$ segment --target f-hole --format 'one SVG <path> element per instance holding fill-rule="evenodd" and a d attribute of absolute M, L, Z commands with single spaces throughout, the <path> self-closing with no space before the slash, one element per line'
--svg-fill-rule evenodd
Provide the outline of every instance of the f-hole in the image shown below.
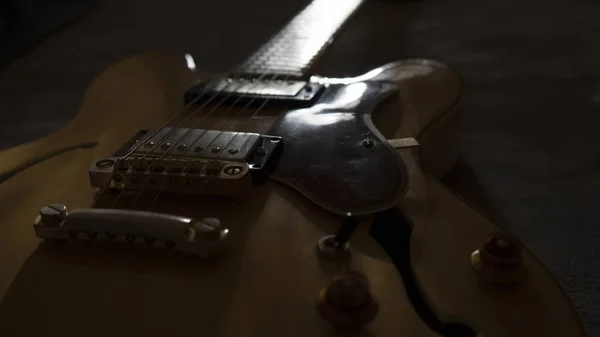
<path fill-rule="evenodd" d="M 374 238 L 390 258 L 398 270 L 402 280 L 408 297 L 413 307 L 421 319 L 435 332 L 445 337 L 475 337 L 478 335 L 471 328 L 463 324 L 454 322 L 442 322 L 427 303 L 420 290 L 416 280 L 414 272 L 411 265 L 410 252 L 410 242 L 412 231 L 410 220 L 403 216 L 395 207 L 376 214 L 369 234 Z"/>

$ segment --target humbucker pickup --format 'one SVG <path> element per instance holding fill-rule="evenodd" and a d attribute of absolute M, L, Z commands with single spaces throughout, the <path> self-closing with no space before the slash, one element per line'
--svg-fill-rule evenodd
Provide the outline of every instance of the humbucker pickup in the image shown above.
<path fill-rule="evenodd" d="M 113 156 L 99 158 L 92 163 L 89 170 L 90 183 L 93 187 L 135 191 L 141 190 L 208 195 L 219 195 L 233 197 L 240 197 L 246 194 L 248 188 L 263 182 L 276 165 L 282 146 L 281 137 L 240 132 L 178 128 L 164 128 L 152 133 L 142 132 Z"/>
<path fill-rule="evenodd" d="M 191 87 L 184 95 L 186 105 L 193 101 L 202 102 L 203 99 L 211 99 L 212 97 L 227 96 L 235 100 L 246 104 L 244 98 L 253 100 L 257 98 L 302 102 L 310 102 L 318 95 L 322 88 L 323 84 L 311 81 L 272 79 L 261 79 L 254 77 L 249 78 L 242 77 L 238 78 L 224 78 L 206 81 L 197 84 Z M 256 102 L 260 103 L 260 99 Z"/>

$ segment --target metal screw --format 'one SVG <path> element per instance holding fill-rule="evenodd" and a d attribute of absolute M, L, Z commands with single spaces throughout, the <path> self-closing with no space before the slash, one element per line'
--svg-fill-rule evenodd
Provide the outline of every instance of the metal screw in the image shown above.
<path fill-rule="evenodd" d="M 362 146 L 366 148 L 368 148 L 373 147 L 375 143 L 374 142 L 372 139 L 368 138 L 365 138 L 361 143 Z"/>
<path fill-rule="evenodd" d="M 65 205 L 57 204 L 52 204 L 41 208 L 40 213 L 41 221 L 44 226 L 53 227 L 58 227 L 65 219 L 67 215 L 67 209 Z"/>
<path fill-rule="evenodd" d="M 204 146 L 198 146 L 194 148 L 195 153 L 196 152 L 200 152 L 204 150 Z"/>
<path fill-rule="evenodd" d="M 228 153 L 232 155 L 236 154 L 240 151 L 239 150 L 235 148 L 232 148 L 228 150 Z"/>
<path fill-rule="evenodd" d="M 238 166 L 230 166 L 226 168 L 225 167 L 224 173 L 230 176 L 239 175 L 242 171 L 242 167 Z"/>
<path fill-rule="evenodd" d="M 107 169 L 113 167 L 115 163 L 115 161 L 111 159 L 104 159 L 102 160 L 98 160 L 100 161 L 96 162 L 95 166 L 100 169 Z"/>
<path fill-rule="evenodd" d="M 217 146 L 215 146 L 211 151 L 211 152 L 216 154 L 217 153 L 221 151 L 221 147 Z"/>
<path fill-rule="evenodd" d="M 144 145 L 146 148 L 149 148 L 153 146 L 154 144 L 154 142 L 149 142 Z"/>
<path fill-rule="evenodd" d="M 263 147 L 261 146 L 257 148 L 255 152 L 256 154 L 256 155 L 260 156 L 264 156 L 267 152 L 267 150 Z"/>
<path fill-rule="evenodd" d="M 171 146 L 171 144 L 167 142 L 168 143 L 164 143 L 160 146 L 164 149 L 165 149 Z"/>
<path fill-rule="evenodd" d="M 316 247 L 317 253 L 320 258 L 331 260 L 341 260 L 346 259 L 350 257 L 350 246 L 348 242 L 341 244 L 337 242 L 334 235 L 327 235 L 318 240 Z"/>
<path fill-rule="evenodd" d="M 182 144 L 180 145 L 176 148 L 180 151 L 184 151 L 187 147 L 187 145 L 186 144 Z"/>

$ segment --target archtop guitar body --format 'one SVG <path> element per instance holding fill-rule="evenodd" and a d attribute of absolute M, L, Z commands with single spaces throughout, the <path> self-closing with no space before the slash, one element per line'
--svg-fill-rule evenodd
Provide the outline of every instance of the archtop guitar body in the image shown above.
<path fill-rule="evenodd" d="M 514 238 L 438 182 L 457 160 L 456 144 L 463 87 L 459 74 L 435 60 L 412 59 L 393 62 L 353 78 L 327 78 L 309 74 L 309 69 L 341 26 L 362 5 L 360 0 L 315 0 L 259 51 L 226 75 L 205 73 L 191 55 L 149 54 L 131 57 L 110 67 L 89 85 L 79 111 L 70 124 L 48 137 L 0 152 L 0 336 L 208 336 L 213 337 L 318 336 L 511 336 L 585 336 L 578 317 L 562 288 L 541 263 Z"/>

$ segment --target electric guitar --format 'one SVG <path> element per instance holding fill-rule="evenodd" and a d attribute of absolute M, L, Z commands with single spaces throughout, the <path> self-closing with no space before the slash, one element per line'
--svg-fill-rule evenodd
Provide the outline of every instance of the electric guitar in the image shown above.
<path fill-rule="evenodd" d="M 314 0 L 258 51 L 224 75 L 200 72 L 192 55 L 149 54 L 132 57 L 110 67 L 89 85 L 79 112 L 69 125 L 46 138 L 0 152 L 0 336 L 207 336 L 211 337 L 320 336 L 584 336 L 584 331 L 570 300 L 550 273 L 517 240 L 436 181 L 457 162 L 456 142 L 463 88 L 459 73 L 435 60 L 413 59 L 392 62 L 354 78 L 327 78 L 311 74 L 310 70 L 348 18 L 357 11 L 364 0 Z"/>

